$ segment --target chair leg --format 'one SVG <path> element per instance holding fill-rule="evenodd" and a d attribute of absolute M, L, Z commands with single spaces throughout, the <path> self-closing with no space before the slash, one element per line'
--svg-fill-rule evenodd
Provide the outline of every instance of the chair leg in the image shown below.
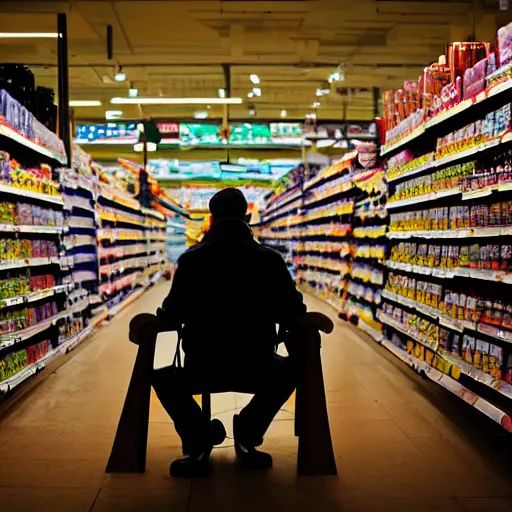
<path fill-rule="evenodd" d="M 297 390 L 297 401 L 296 432 L 299 438 L 297 465 L 298 476 L 337 475 L 337 468 L 332 443 L 327 408 L 320 352 L 320 334 L 316 331 L 309 333 L 309 339 L 305 346 L 303 374 Z"/>
<path fill-rule="evenodd" d="M 151 389 L 151 373 L 153 368 L 155 348 L 155 342 L 147 341 L 139 346 L 136 359 L 112 449 L 106 469 L 106 473 L 145 473 Z"/>
<path fill-rule="evenodd" d="M 203 393 L 202 396 L 202 411 L 203 417 L 209 421 L 211 420 L 211 394 L 207 393 Z"/>

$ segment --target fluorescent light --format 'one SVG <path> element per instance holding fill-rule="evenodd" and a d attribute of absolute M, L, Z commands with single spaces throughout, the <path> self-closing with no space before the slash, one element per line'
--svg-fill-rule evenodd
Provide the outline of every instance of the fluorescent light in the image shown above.
<path fill-rule="evenodd" d="M 108 120 L 116 119 L 122 116 L 123 115 L 123 111 L 119 110 L 107 110 L 105 113 L 105 118 Z"/>
<path fill-rule="evenodd" d="M 287 116 L 287 112 L 284 108 L 282 111 L 281 109 L 281 117 L 285 117 Z"/>
<path fill-rule="evenodd" d="M 151 142 L 147 142 L 147 151 L 149 152 L 153 152 L 157 150 L 157 146 L 155 143 Z M 142 152 L 144 149 L 144 143 L 140 142 L 136 144 L 135 144 L 133 148 L 135 152 Z"/>
<path fill-rule="evenodd" d="M 69 106 L 72 107 L 92 107 L 101 106 L 101 101 L 93 100 L 73 100 L 69 101 Z"/>
<path fill-rule="evenodd" d="M 198 111 L 194 113 L 194 118 L 197 119 L 207 119 L 208 117 L 208 112 L 206 111 Z"/>
<path fill-rule="evenodd" d="M 316 96 L 319 97 L 327 95 L 330 93 L 330 89 L 326 88 L 317 88 L 316 91 Z"/>
<path fill-rule="evenodd" d="M 254 87 L 252 91 L 254 95 L 254 96 L 259 97 L 261 97 L 262 91 L 261 93 L 261 88 L 257 87 L 255 89 Z"/>
<path fill-rule="evenodd" d="M 242 98 L 163 98 L 165 97 L 147 98 L 140 97 L 134 98 L 115 97 L 110 100 L 111 104 L 126 105 L 139 105 L 143 104 L 148 105 L 162 105 L 179 104 L 183 105 L 190 104 L 242 104 Z"/>
<path fill-rule="evenodd" d="M 249 78 L 252 83 L 258 85 L 256 84 L 260 84 L 260 79 L 258 75 L 256 74 L 251 74 Z"/>
<path fill-rule="evenodd" d="M 43 33 L 33 32 L 0 32 L 0 38 L 58 38 L 59 34 L 52 32 Z"/>
<path fill-rule="evenodd" d="M 226 90 L 223 88 L 219 88 L 218 91 L 218 97 L 224 99 L 226 98 Z"/>
<path fill-rule="evenodd" d="M 130 88 L 128 92 L 128 96 L 131 98 L 137 97 L 139 92 L 137 88 Z"/>

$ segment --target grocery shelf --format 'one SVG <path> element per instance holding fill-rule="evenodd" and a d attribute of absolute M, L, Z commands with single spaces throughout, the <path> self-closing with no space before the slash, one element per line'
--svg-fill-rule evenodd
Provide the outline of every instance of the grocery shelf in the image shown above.
<path fill-rule="evenodd" d="M 29 266 L 42 266 L 56 264 L 60 264 L 60 258 L 56 257 L 46 257 L 44 258 L 30 258 L 15 260 L 6 260 L 0 261 L 0 270 L 6 270 L 18 268 L 23 268 Z"/>
<path fill-rule="evenodd" d="M 376 329 L 365 322 L 364 319 L 360 318 L 357 325 L 360 329 L 372 337 L 375 341 L 380 342 L 383 340 L 384 336 L 382 332 L 377 330 Z"/>
<path fill-rule="evenodd" d="M 381 344 L 397 357 L 411 367 L 420 372 L 473 407 L 478 410 L 510 432 L 512 432 L 512 419 L 508 414 L 491 403 L 468 389 L 452 378 L 442 373 L 395 345 L 387 339 L 382 339 Z"/>
<path fill-rule="evenodd" d="M 390 239 L 407 239 L 414 238 L 437 239 L 472 238 L 491 237 L 508 236 L 512 235 L 512 226 L 506 226 L 502 227 L 489 227 L 441 230 L 398 231 L 389 231 L 386 236 Z"/>
<path fill-rule="evenodd" d="M 410 198 L 400 200 L 392 201 L 388 201 L 385 207 L 389 210 L 399 208 L 405 206 L 414 205 L 418 204 L 437 200 L 446 197 L 460 195 L 461 193 L 460 189 L 449 189 L 422 195 L 417 196 Z"/>
<path fill-rule="evenodd" d="M 67 162 L 67 158 L 65 154 L 61 154 L 53 150 L 46 148 L 23 136 L 16 130 L 7 124 L 7 120 L 2 119 L 0 123 L 0 135 L 8 138 L 22 145 L 31 150 L 51 159 L 55 160 L 61 164 L 65 164 Z"/>
<path fill-rule="evenodd" d="M 388 154 L 416 139 L 427 131 L 435 131 L 435 128 L 442 123 L 464 113 L 469 109 L 488 100 L 504 93 L 512 89 L 512 80 L 509 79 L 487 91 L 483 91 L 473 98 L 462 101 L 450 108 L 439 113 L 411 132 L 399 140 L 393 143 L 383 145 L 381 149 L 381 156 Z M 493 75 L 498 76 L 504 73 L 512 67 L 510 63 L 497 71 L 485 78 L 489 80 Z"/>
<path fill-rule="evenodd" d="M 430 275 L 441 278 L 465 277 L 478 279 L 495 282 L 501 282 L 509 284 L 512 284 L 512 272 L 501 270 L 473 269 L 460 267 L 452 269 L 448 269 L 434 268 L 411 264 L 389 260 L 387 260 L 385 265 L 389 268 L 425 275 Z"/>
<path fill-rule="evenodd" d="M 17 305 L 37 301 L 57 294 L 66 292 L 70 289 L 69 285 L 64 284 L 62 285 L 58 285 L 47 289 L 36 291 L 21 295 L 9 298 L 0 299 L 0 309 Z"/>
<path fill-rule="evenodd" d="M 61 234 L 66 231 L 66 228 L 61 226 L 49 226 L 27 225 L 0 224 L 0 232 L 9 233 L 24 233 L 47 234 Z"/>
<path fill-rule="evenodd" d="M 29 199 L 33 199 L 63 206 L 64 202 L 62 196 L 58 195 L 53 195 L 36 192 L 24 189 L 3 184 L 0 184 L 0 193 L 10 194 Z"/>
<path fill-rule="evenodd" d="M 65 310 L 57 314 L 30 327 L 9 333 L 0 335 L 0 350 L 31 338 L 36 335 L 48 329 L 59 320 L 71 315 L 72 312 Z"/>

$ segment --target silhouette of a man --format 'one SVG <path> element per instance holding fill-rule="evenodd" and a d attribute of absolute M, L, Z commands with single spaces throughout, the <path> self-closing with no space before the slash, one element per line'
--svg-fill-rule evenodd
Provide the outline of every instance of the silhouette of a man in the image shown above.
<path fill-rule="evenodd" d="M 157 314 L 169 328 L 183 327 L 183 347 L 185 358 L 184 369 L 165 368 L 154 372 L 153 386 L 161 402 L 173 421 L 182 440 L 184 456 L 171 464 L 171 474 L 175 476 L 196 476 L 207 472 L 209 457 L 213 446 L 223 442 L 227 433 L 219 420 L 208 421 L 203 418 L 200 407 L 193 399 L 192 393 L 237 391 L 254 394 L 252 400 L 234 419 L 235 448 L 239 462 L 246 467 L 260 469 L 272 467 L 272 456 L 256 450 L 274 417 L 295 389 L 295 372 L 291 359 L 276 355 L 278 340 L 276 324 L 285 330 L 291 328 L 305 316 L 306 308 L 283 259 L 279 253 L 256 242 L 248 225 L 247 202 L 239 189 L 227 188 L 214 195 L 209 204 L 213 224 L 201 243 L 187 251 L 180 257 L 170 292 Z"/>

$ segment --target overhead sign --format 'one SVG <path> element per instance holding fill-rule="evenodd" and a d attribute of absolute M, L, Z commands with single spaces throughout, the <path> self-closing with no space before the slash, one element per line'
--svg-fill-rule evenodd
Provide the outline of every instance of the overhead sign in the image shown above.
<path fill-rule="evenodd" d="M 76 126 L 76 136 L 73 143 L 80 144 L 134 144 L 138 142 L 139 138 L 139 134 L 136 123 L 108 123 L 106 124 L 84 124 Z"/>
<path fill-rule="evenodd" d="M 301 145 L 303 141 L 303 126 L 299 123 L 273 123 L 269 124 L 255 123 L 234 123 L 230 124 L 229 140 L 224 139 L 220 133 L 220 125 L 209 123 L 193 123 L 157 122 L 156 126 L 162 136 L 161 145 L 168 145 L 175 144 L 183 147 L 212 146 L 263 146 L 286 145 Z M 77 125 L 75 143 L 80 144 L 135 144 L 139 139 L 136 123 L 125 123 L 119 122 L 104 124 L 85 124 Z"/>

